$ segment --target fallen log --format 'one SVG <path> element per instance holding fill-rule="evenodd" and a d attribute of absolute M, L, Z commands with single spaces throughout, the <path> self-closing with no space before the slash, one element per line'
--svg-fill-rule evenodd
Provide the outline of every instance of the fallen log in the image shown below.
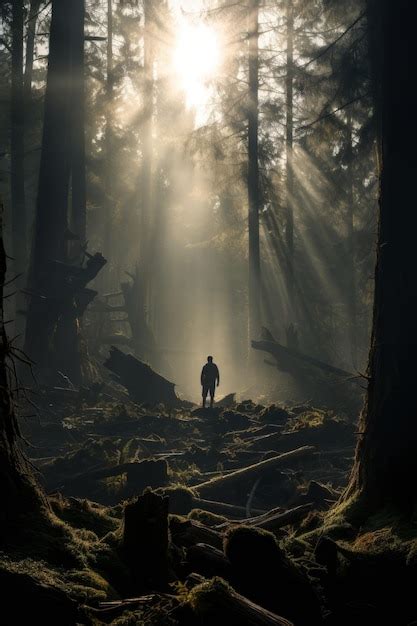
<path fill-rule="evenodd" d="M 127 473 L 127 491 L 132 494 L 137 494 L 142 492 L 145 487 L 160 487 L 164 485 L 168 482 L 168 473 L 166 461 L 162 460 L 145 460 L 140 462 L 132 462 L 124 463 L 114 466 L 97 468 L 68 477 L 61 477 L 59 481 L 55 480 L 55 484 L 50 484 L 48 488 L 54 490 L 60 488 L 64 489 L 77 490 L 78 485 L 121 475 Z"/>
<path fill-rule="evenodd" d="M 273 531 L 277 530 L 285 526 L 297 523 L 303 519 L 312 510 L 312 503 L 307 503 L 285 511 L 279 508 L 272 510 L 261 515 L 243 520 L 237 519 L 231 523 L 237 523 L 240 525 L 249 526 L 266 530 Z M 221 530 L 226 528 L 230 525 L 230 521 L 216 526 L 216 529 Z"/>
<path fill-rule="evenodd" d="M 170 518 L 169 525 L 172 541 L 177 545 L 188 548 L 199 543 L 204 543 L 212 546 L 218 549 L 222 549 L 223 542 L 221 533 L 213 529 L 206 526 L 195 520 L 190 519 L 186 519 L 172 515 Z"/>
<path fill-rule="evenodd" d="M 228 503 L 202 499 L 200 498 L 193 498 L 193 503 L 194 507 L 206 511 L 227 517 L 235 516 L 237 518 L 241 519 L 245 517 L 246 513 L 245 507 L 241 506 L 233 505 Z M 258 510 L 254 509 L 255 512 L 259 514 L 263 514 L 263 511 Z"/>
<path fill-rule="evenodd" d="M 231 568 L 230 563 L 223 553 L 223 551 L 208 544 L 199 543 L 190 547 L 186 552 L 187 569 L 189 574 L 196 573 L 208 578 L 215 576 L 220 576 L 226 580 L 230 580 L 231 572 Z"/>
<path fill-rule="evenodd" d="M 267 352 L 276 358 L 276 367 L 282 371 L 292 371 L 299 364 L 305 364 L 316 367 L 324 372 L 348 379 L 351 382 L 359 383 L 360 381 L 357 375 L 337 367 L 331 365 L 320 360 L 305 354 L 297 350 L 282 345 L 270 338 L 269 340 L 253 341 L 251 343 L 253 349 Z"/>
<path fill-rule="evenodd" d="M 109 358 L 103 365 L 113 373 L 114 379 L 125 387 L 128 391 L 129 395 L 135 402 L 144 403 L 157 404 L 161 402 L 171 406 L 178 406 L 181 404 L 175 393 L 175 385 L 151 369 L 151 367 L 133 356 L 125 354 L 114 346 L 111 346 Z"/>
<path fill-rule="evenodd" d="M 233 488 L 237 484 L 247 484 L 247 480 L 252 481 L 270 471 L 286 465 L 303 457 L 308 456 L 315 451 L 315 446 L 304 446 L 299 448 L 249 466 L 239 469 L 224 476 L 217 477 L 193 487 L 200 496 L 206 496 L 220 490 Z"/>
<path fill-rule="evenodd" d="M 238 593 L 222 579 L 216 577 L 193 588 L 189 597 L 190 604 L 200 623 L 209 626 L 220 623 L 233 625 L 258 626 L 294 626 L 291 622 L 261 607 Z"/>

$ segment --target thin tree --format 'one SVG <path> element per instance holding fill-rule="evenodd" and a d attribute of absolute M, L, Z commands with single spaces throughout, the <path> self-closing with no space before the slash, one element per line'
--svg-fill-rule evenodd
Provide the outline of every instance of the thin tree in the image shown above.
<path fill-rule="evenodd" d="M 72 103 L 71 112 L 72 116 L 71 125 L 72 130 L 71 145 L 71 175 L 72 191 L 71 198 L 72 202 L 71 221 L 71 226 L 82 244 L 86 239 L 86 185 L 85 144 L 85 107 L 84 78 L 84 33 L 85 11 L 85 0 L 72 0 L 71 20 L 70 24 L 71 32 L 70 52 L 71 56 L 71 91 Z"/>
<path fill-rule="evenodd" d="M 113 206 L 112 205 L 113 183 L 113 163 L 112 159 L 113 143 L 113 108 L 114 86 L 113 61 L 113 0 L 107 0 L 107 38 L 106 57 L 107 61 L 106 76 L 106 102 L 105 125 L 105 142 L 106 164 L 105 187 L 106 206 L 104 226 L 104 252 L 108 259 L 111 257 L 112 247 Z"/>
<path fill-rule="evenodd" d="M 260 198 L 258 140 L 259 114 L 259 0 L 250 0 L 248 20 L 249 24 L 248 32 L 249 38 L 249 87 L 248 110 L 248 175 L 247 179 L 248 201 L 249 260 L 249 340 L 256 338 L 259 333 L 261 325 L 261 279 L 260 256 L 259 221 Z"/>
<path fill-rule="evenodd" d="M 143 296 L 147 312 L 150 310 L 150 296 L 152 287 L 148 270 L 150 250 L 149 242 L 151 229 L 153 194 L 153 143 L 152 139 L 154 110 L 154 45 L 153 41 L 154 31 L 155 11 L 154 0 L 144 0 L 143 62 L 143 73 L 144 77 L 143 90 L 144 105 L 143 110 L 142 141 L 141 206 L 141 227 L 140 231 L 142 272 Z"/>
<path fill-rule="evenodd" d="M 354 210 L 354 176 L 353 169 L 354 165 L 353 142 L 353 127 L 352 112 L 350 108 L 347 115 L 347 152 L 346 156 L 347 166 L 346 207 L 347 241 L 347 271 L 348 273 L 347 304 L 349 331 L 349 339 L 352 365 L 355 369 L 357 366 L 357 306 L 356 281 L 355 254 Z"/>
<path fill-rule="evenodd" d="M 26 271 L 27 261 L 27 225 L 25 195 L 24 148 L 24 133 L 25 129 L 24 120 L 25 110 L 23 84 L 23 48 L 24 26 L 24 8 L 22 0 L 13 0 L 12 5 L 12 65 L 11 88 L 11 192 L 12 228 L 14 267 L 15 273 L 20 276 L 16 280 L 16 286 L 20 288 L 23 284 L 22 274 Z M 16 328 L 19 332 L 22 328 L 22 319 L 19 315 L 16 320 Z M 16 308 L 19 309 L 22 303 L 19 295 L 16 299 Z"/>
<path fill-rule="evenodd" d="M 28 18 L 25 57 L 24 82 L 24 89 L 25 111 L 28 112 L 31 100 L 32 81 L 35 43 L 37 18 L 40 10 L 41 0 L 31 0 Z"/>
<path fill-rule="evenodd" d="M 287 40 L 286 61 L 286 77 L 285 81 L 286 99 L 286 139 L 285 143 L 286 151 L 286 189 L 285 232 L 286 254 L 287 258 L 286 267 L 286 275 L 289 304 L 289 308 L 294 322 L 295 320 L 295 301 L 294 266 L 294 218 L 293 199 L 294 193 L 293 170 L 293 152 L 294 130 L 293 110 L 294 106 L 293 102 L 294 96 L 294 13 L 293 0 L 287 0 L 286 13 L 287 24 L 286 29 Z"/>

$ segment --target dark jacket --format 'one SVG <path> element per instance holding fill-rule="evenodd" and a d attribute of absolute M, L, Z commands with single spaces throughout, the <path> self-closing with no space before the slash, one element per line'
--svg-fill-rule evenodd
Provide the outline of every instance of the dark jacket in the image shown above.
<path fill-rule="evenodd" d="M 212 362 L 208 362 L 203 366 L 201 374 L 201 385 L 204 386 L 213 384 L 217 381 L 218 385 L 220 380 L 218 368 L 216 364 Z"/>

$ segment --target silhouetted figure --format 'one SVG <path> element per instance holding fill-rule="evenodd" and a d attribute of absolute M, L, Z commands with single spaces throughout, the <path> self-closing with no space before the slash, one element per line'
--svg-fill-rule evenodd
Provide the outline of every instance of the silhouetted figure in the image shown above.
<path fill-rule="evenodd" d="M 210 407 L 214 406 L 213 405 L 215 392 L 216 381 L 218 386 L 220 381 L 219 372 L 217 365 L 213 361 L 213 357 L 208 355 L 207 359 L 207 363 L 203 366 L 201 374 L 202 395 L 203 399 L 203 407 L 205 407 L 206 403 L 207 394 L 210 393 Z"/>

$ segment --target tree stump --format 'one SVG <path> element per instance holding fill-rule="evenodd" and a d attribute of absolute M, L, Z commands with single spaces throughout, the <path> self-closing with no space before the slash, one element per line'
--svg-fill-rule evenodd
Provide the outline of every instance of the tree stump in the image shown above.
<path fill-rule="evenodd" d="M 135 588 L 139 590 L 165 588 L 168 580 L 168 498 L 161 496 L 148 489 L 144 494 L 126 505 L 124 511 L 123 546 L 126 560 L 131 570 Z"/>

